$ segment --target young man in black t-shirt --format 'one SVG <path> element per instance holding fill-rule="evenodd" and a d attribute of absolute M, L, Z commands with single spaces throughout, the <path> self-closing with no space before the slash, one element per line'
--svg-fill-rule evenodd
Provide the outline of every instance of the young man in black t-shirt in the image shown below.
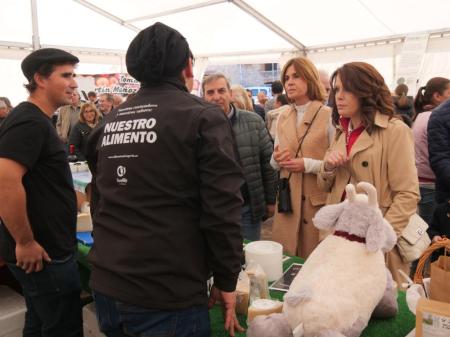
<path fill-rule="evenodd" d="M 22 286 L 27 306 L 24 336 L 78 337 L 83 335 L 80 300 L 80 284 L 76 261 L 76 198 L 64 148 L 52 125 L 51 118 L 55 110 L 62 105 L 70 104 L 72 94 L 77 87 L 74 77 L 74 66 L 80 60 L 71 54 L 59 49 L 47 48 L 30 53 L 22 62 L 22 70 L 29 82 L 26 86 L 30 94 L 27 102 L 23 102 L 10 112 L 9 118 L 0 126 L 0 254 L 6 261 L 10 270 Z"/>

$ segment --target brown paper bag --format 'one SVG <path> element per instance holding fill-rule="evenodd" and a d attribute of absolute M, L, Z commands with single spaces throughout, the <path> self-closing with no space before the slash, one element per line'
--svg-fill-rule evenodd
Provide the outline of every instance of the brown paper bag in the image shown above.
<path fill-rule="evenodd" d="M 433 337 L 450 336 L 450 304 L 435 301 L 424 298 L 420 298 L 417 304 L 416 311 L 416 326 L 415 337 Z"/>
<path fill-rule="evenodd" d="M 439 259 L 431 264 L 431 274 L 430 295 L 430 299 L 445 302 L 450 303 L 450 256 L 440 256 Z"/>

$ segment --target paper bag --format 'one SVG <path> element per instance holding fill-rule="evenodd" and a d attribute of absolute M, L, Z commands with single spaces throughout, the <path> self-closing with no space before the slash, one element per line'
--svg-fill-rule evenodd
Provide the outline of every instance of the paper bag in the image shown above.
<path fill-rule="evenodd" d="M 416 315 L 416 337 L 444 337 L 450 336 L 450 304 L 422 298 L 418 300 Z"/>
<path fill-rule="evenodd" d="M 439 259 L 431 264 L 431 274 L 430 295 L 430 299 L 445 302 L 450 303 L 450 256 L 440 256 Z"/>

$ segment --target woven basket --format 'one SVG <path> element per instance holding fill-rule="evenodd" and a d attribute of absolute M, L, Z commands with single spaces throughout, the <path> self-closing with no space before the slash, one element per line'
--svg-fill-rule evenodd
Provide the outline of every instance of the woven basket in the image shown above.
<path fill-rule="evenodd" d="M 423 274 L 426 263 L 430 258 L 433 252 L 440 249 L 445 248 L 445 255 L 450 255 L 450 239 L 445 238 L 442 240 L 437 242 L 430 245 L 423 253 L 419 260 L 416 271 L 414 277 L 414 283 L 423 284 Z"/>

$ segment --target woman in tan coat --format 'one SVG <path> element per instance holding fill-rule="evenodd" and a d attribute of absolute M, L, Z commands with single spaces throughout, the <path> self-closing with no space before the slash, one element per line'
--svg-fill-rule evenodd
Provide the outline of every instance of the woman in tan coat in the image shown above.
<path fill-rule="evenodd" d="M 352 62 L 338 68 L 332 76 L 332 98 L 334 105 L 332 114 L 333 122 L 337 127 L 335 140 L 328 151 L 318 177 L 318 183 L 325 191 L 330 192 L 327 204 L 340 203 L 345 197 L 344 191 L 347 184 L 365 181 L 374 185 L 377 189 L 379 205 L 385 217 L 399 236 L 416 210 L 419 199 L 419 189 L 414 157 L 414 143 L 411 129 L 399 119 L 394 117 L 394 111 L 392 98 L 383 78 L 373 66 L 363 62 Z M 397 270 L 402 269 L 408 274 L 409 265 L 401 260 L 396 246 L 386 257 L 386 263 L 397 283 L 403 281 Z"/>
<path fill-rule="evenodd" d="M 274 168 L 280 171 L 280 178 L 289 178 L 292 213 L 280 213 L 276 207 L 273 226 L 272 238 L 282 244 L 286 252 L 306 258 L 319 243 L 319 233 L 312 223 L 312 219 L 319 208 L 325 204 L 327 195 L 318 188 L 316 175 L 320 169 L 324 155 L 334 135 L 334 128 L 331 122 L 331 109 L 321 103 L 325 100 L 325 91 L 320 81 L 318 72 L 314 65 L 308 59 L 302 57 L 289 60 L 282 70 L 281 79 L 287 95 L 292 104 L 286 106 L 280 113 L 277 124 L 277 131 L 271 163 Z"/>

